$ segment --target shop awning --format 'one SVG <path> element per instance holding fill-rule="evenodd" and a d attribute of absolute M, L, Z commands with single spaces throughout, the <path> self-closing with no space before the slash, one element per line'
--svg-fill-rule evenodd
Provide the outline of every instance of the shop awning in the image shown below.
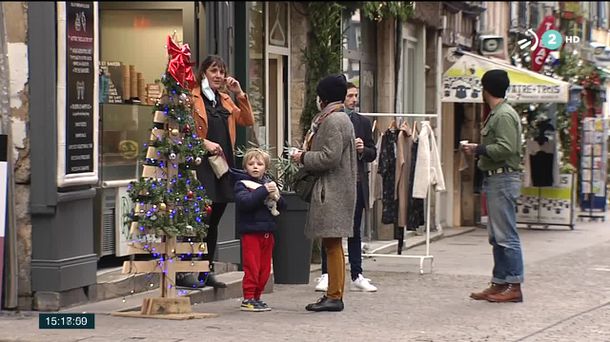
<path fill-rule="evenodd" d="M 502 61 L 466 52 L 458 52 L 459 58 L 443 75 L 443 86 L 442 102 L 451 102 L 483 103 L 481 78 L 486 71 L 493 69 L 502 69 L 507 71 L 510 81 L 507 97 L 510 102 L 519 103 L 567 103 L 569 98 L 569 83 L 549 77 L 524 69 L 513 66 Z"/>

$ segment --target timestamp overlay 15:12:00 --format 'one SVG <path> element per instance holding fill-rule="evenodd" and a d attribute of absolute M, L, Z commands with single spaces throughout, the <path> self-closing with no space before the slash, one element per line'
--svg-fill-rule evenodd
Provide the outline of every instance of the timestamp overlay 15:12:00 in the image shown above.
<path fill-rule="evenodd" d="M 39 329 L 95 329 L 95 316 L 91 313 L 39 313 Z"/>

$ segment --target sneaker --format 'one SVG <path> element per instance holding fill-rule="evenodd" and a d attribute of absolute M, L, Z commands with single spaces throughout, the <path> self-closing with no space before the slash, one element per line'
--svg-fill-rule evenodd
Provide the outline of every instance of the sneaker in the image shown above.
<path fill-rule="evenodd" d="M 241 311 L 258 312 L 265 311 L 265 309 L 261 306 L 259 302 L 254 299 L 246 299 L 242 301 L 241 306 Z"/>
<path fill-rule="evenodd" d="M 326 292 L 328 288 L 328 274 L 322 274 L 321 277 L 317 278 L 316 277 L 317 284 L 315 287 L 315 291 L 320 292 Z"/>
<path fill-rule="evenodd" d="M 376 292 L 378 289 L 374 286 L 370 284 L 369 279 L 363 277 L 362 274 L 359 274 L 357 279 L 351 282 L 350 290 L 353 291 L 372 292 Z"/>
<path fill-rule="evenodd" d="M 269 311 L 273 310 L 268 306 L 268 304 L 263 301 L 259 299 L 260 300 L 255 300 L 263 310 L 261 311 Z"/>

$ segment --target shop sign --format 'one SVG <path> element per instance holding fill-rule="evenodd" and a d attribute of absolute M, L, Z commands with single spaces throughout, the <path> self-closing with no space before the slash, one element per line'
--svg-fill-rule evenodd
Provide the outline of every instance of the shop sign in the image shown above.
<path fill-rule="evenodd" d="M 8 203 L 7 201 L 8 185 L 8 146 L 8 136 L 3 133 L 0 137 L 0 220 L 3 224 L 0 225 L 0 277 L 3 277 L 4 257 L 4 242 L 6 230 L 5 221 L 6 223 Z M 2 282 L 0 282 L 0 293 L 4 293 L 2 291 Z"/>
<path fill-rule="evenodd" d="M 98 73 L 97 28 L 97 4 L 91 1 L 58 3 L 58 109 L 58 186 L 96 183 L 98 179 L 97 165 L 98 143 L 97 135 L 98 115 L 98 86 L 97 77 Z"/>
<path fill-rule="evenodd" d="M 464 54 L 455 64 L 446 71 L 443 78 L 442 102 L 483 103 L 481 78 L 485 72 L 494 69 L 501 69 L 507 71 L 511 84 L 507 92 L 508 101 L 523 103 L 568 103 L 568 96 L 569 84 L 524 69 L 520 69 L 513 66 L 496 62 L 491 59 L 470 54 Z"/>
<path fill-rule="evenodd" d="M 129 238 L 130 234 L 131 222 L 126 219 L 126 215 L 130 212 L 133 207 L 133 202 L 128 194 L 128 188 L 126 187 L 118 187 L 116 192 L 115 225 L 115 250 L 116 256 L 122 256 L 129 255 L 129 244 L 130 240 Z"/>
<path fill-rule="evenodd" d="M 550 50 L 542 46 L 542 44 L 538 44 L 531 56 L 531 69 L 536 72 L 539 72 L 546 60 Z M 555 18 L 552 16 L 546 16 L 543 20 L 538 28 L 536 32 L 537 38 L 541 39 L 546 31 L 551 30 L 555 30 L 555 24 L 554 26 Z"/>
<path fill-rule="evenodd" d="M 521 195 L 517 202 L 517 223 L 552 225 L 572 225 L 574 222 L 574 199 L 575 195 L 574 186 L 574 175 L 570 174 L 561 174 L 559 177 L 559 184 L 555 187 L 523 187 L 521 190 Z"/>

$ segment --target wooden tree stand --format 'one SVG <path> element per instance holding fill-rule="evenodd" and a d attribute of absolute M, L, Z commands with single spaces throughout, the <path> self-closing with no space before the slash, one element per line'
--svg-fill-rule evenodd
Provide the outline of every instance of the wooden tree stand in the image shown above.
<path fill-rule="evenodd" d="M 172 319 L 180 320 L 188 319 L 218 317 L 218 314 L 192 312 L 190 297 L 176 297 L 175 278 L 177 272 L 209 272 L 209 261 L 179 261 L 171 259 L 177 255 L 192 253 L 193 249 L 193 244 L 189 242 L 176 242 L 176 237 L 165 236 L 166 242 L 149 243 L 147 250 L 142 243 L 130 243 L 130 254 L 149 254 L 150 250 L 162 252 L 162 261 L 157 260 L 143 261 L 126 261 L 123 265 L 122 273 L 126 274 L 147 273 L 162 273 L 160 287 L 161 297 L 145 298 L 140 311 L 114 312 L 113 316 Z M 198 248 L 205 249 L 205 244 L 200 244 Z"/>
<path fill-rule="evenodd" d="M 162 235 L 164 242 L 153 242 L 149 243 L 133 242 L 129 244 L 128 254 L 147 254 L 156 253 L 162 255 L 162 259 L 146 261 L 128 261 L 124 263 L 122 273 L 126 274 L 147 273 L 162 273 L 160 288 L 161 293 L 160 297 L 150 298 L 145 298 L 140 312 L 115 312 L 111 315 L 119 316 L 172 319 L 186 319 L 216 317 L 216 314 L 202 313 L 192 313 L 190 297 L 177 297 L 175 285 L 176 272 L 209 272 L 209 261 L 179 261 L 177 255 L 185 254 L 207 253 L 207 245 L 203 243 L 197 243 L 197 252 L 195 252 L 195 242 L 178 242 L 175 236 Z M 177 174 L 178 170 L 175 166 L 163 168 L 154 166 L 144 165 L 142 177 L 150 179 L 169 179 Z M 168 124 L 166 115 L 160 111 L 155 111 L 153 122 L 169 125 L 169 129 L 178 128 L 177 124 L 172 122 Z M 156 129 L 151 132 L 150 142 L 166 136 L 168 129 Z M 141 236 L 138 222 L 132 222 L 130 229 L 130 236 Z M 150 145 L 147 151 L 147 158 L 157 158 L 157 150 Z M 134 212 L 139 213 L 145 209 L 150 209 L 148 204 L 141 208 L 140 204 L 136 204 Z M 154 234 L 159 233 L 148 230 L 148 233 Z"/>

